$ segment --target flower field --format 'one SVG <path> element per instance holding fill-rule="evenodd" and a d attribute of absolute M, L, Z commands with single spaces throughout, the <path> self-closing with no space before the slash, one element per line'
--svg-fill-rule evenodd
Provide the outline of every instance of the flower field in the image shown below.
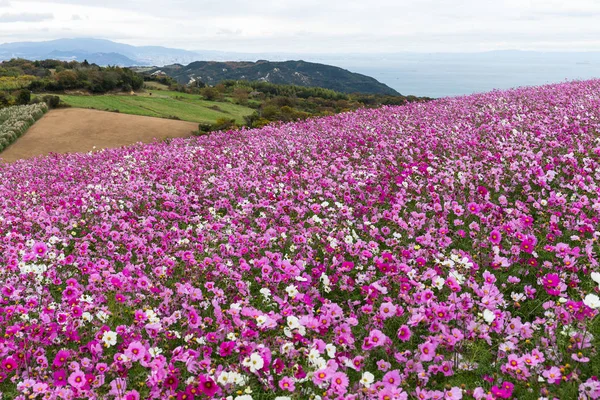
<path fill-rule="evenodd" d="M 43 116 L 48 109 L 46 103 L 38 103 L 38 104 L 19 106 L 14 106 L 2 109 L 0 109 L 0 152 L 3 150 L 23 134 L 39 119 Z"/>
<path fill-rule="evenodd" d="M 0 165 L 0 392 L 8 399 L 381 399 L 600 399 L 599 235 L 600 229 L 600 79 L 490 93 L 337 115 L 298 123 L 77 155 L 62 155 Z"/>

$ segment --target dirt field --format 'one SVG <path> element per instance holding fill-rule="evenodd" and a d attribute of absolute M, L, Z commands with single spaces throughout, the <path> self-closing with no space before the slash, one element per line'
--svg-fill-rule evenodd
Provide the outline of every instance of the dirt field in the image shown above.
<path fill-rule="evenodd" d="M 190 136 L 191 132 L 198 129 L 197 123 L 100 111 L 84 109 L 71 108 L 50 111 L 37 122 L 20 138 L 0 154 L 0 161 L 11 162 L 22 159 L 53 153 L 87 152 L 95 149 L 119 147 L 140 142 L 152 142 L 155 138 L 159 139 Z"/>

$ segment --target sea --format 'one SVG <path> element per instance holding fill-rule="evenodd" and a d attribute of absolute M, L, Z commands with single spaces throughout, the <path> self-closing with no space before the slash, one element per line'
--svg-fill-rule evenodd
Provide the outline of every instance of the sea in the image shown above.
<path fill-rule="evenodd" d="M 353 57 L 320 59 L 331 64 L 372 77 L 405 95 L 426 96 L 435 98 L 466 95 L 474 93 L 487 92 L 496 89 L 507 89 L 525 86 L 534 86 L 567 81 L 600 78 L 600 53 L 562 53 L 490 52 L 467 54 L 408 54 L 372 59 Z"/>

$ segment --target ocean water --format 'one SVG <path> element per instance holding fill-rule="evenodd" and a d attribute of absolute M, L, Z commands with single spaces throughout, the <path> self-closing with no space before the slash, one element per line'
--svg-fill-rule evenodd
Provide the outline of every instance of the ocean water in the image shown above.
<path fill-rule="evenodd" d="M 363 60 L 359 59 L 331 59 L 331 64 L 370 76 L 406 95 L 427 96 L 436 98 L 440 97 L 464 95 L 498 89 L 506 89 L 523 86 L 541 85 L 569 80 L 600 78 L 600 53 L 563 53 L 511 53 L 492 53 L 456 55 L 443 54 L 435 55 L 410 55 L 388 59 Z"/>

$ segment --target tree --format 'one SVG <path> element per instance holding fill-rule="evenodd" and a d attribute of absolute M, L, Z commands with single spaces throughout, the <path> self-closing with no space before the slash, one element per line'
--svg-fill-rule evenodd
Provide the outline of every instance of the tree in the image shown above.
<path fill-rule="evenodd" d="M 236 103 L 241 104 L 246 104 L 248 101 L 249 94 L 249 90 L 245 88 L 238 87 L 233 90 L 233 97 Z"/>
<path fill-rule="evenodd" d="M 76 72 L 69 70 L 65 70 L 56 74 L 56 80 L 60 89 L 58 90 L 73 89 L 78 87 L 78 77 Z"/>
<path fill-rule="evenodd" d="M 19 105 L 26 105 L 30 103 L 31 99 L 31 92 L 28 90 L 23 89 L 25 90 L 22 90 L 18 91 L 15 97 L 16 99 L 16 103 Z"/>
<path fill-rule="evenodd" d="M 0 92 L 0 108 L 7 107 L 9 106 L 10 102 L 10 100 L 8 96 L 5 92 Z"/>
<path fill-rule="evenodd" d="M 201 90 L 201 94 L 205 99 L 209 101 L 213 101 L 217 100 L 220 96 L 221 95 L 219 91 L 213 87 L 206 87 Z"/>

